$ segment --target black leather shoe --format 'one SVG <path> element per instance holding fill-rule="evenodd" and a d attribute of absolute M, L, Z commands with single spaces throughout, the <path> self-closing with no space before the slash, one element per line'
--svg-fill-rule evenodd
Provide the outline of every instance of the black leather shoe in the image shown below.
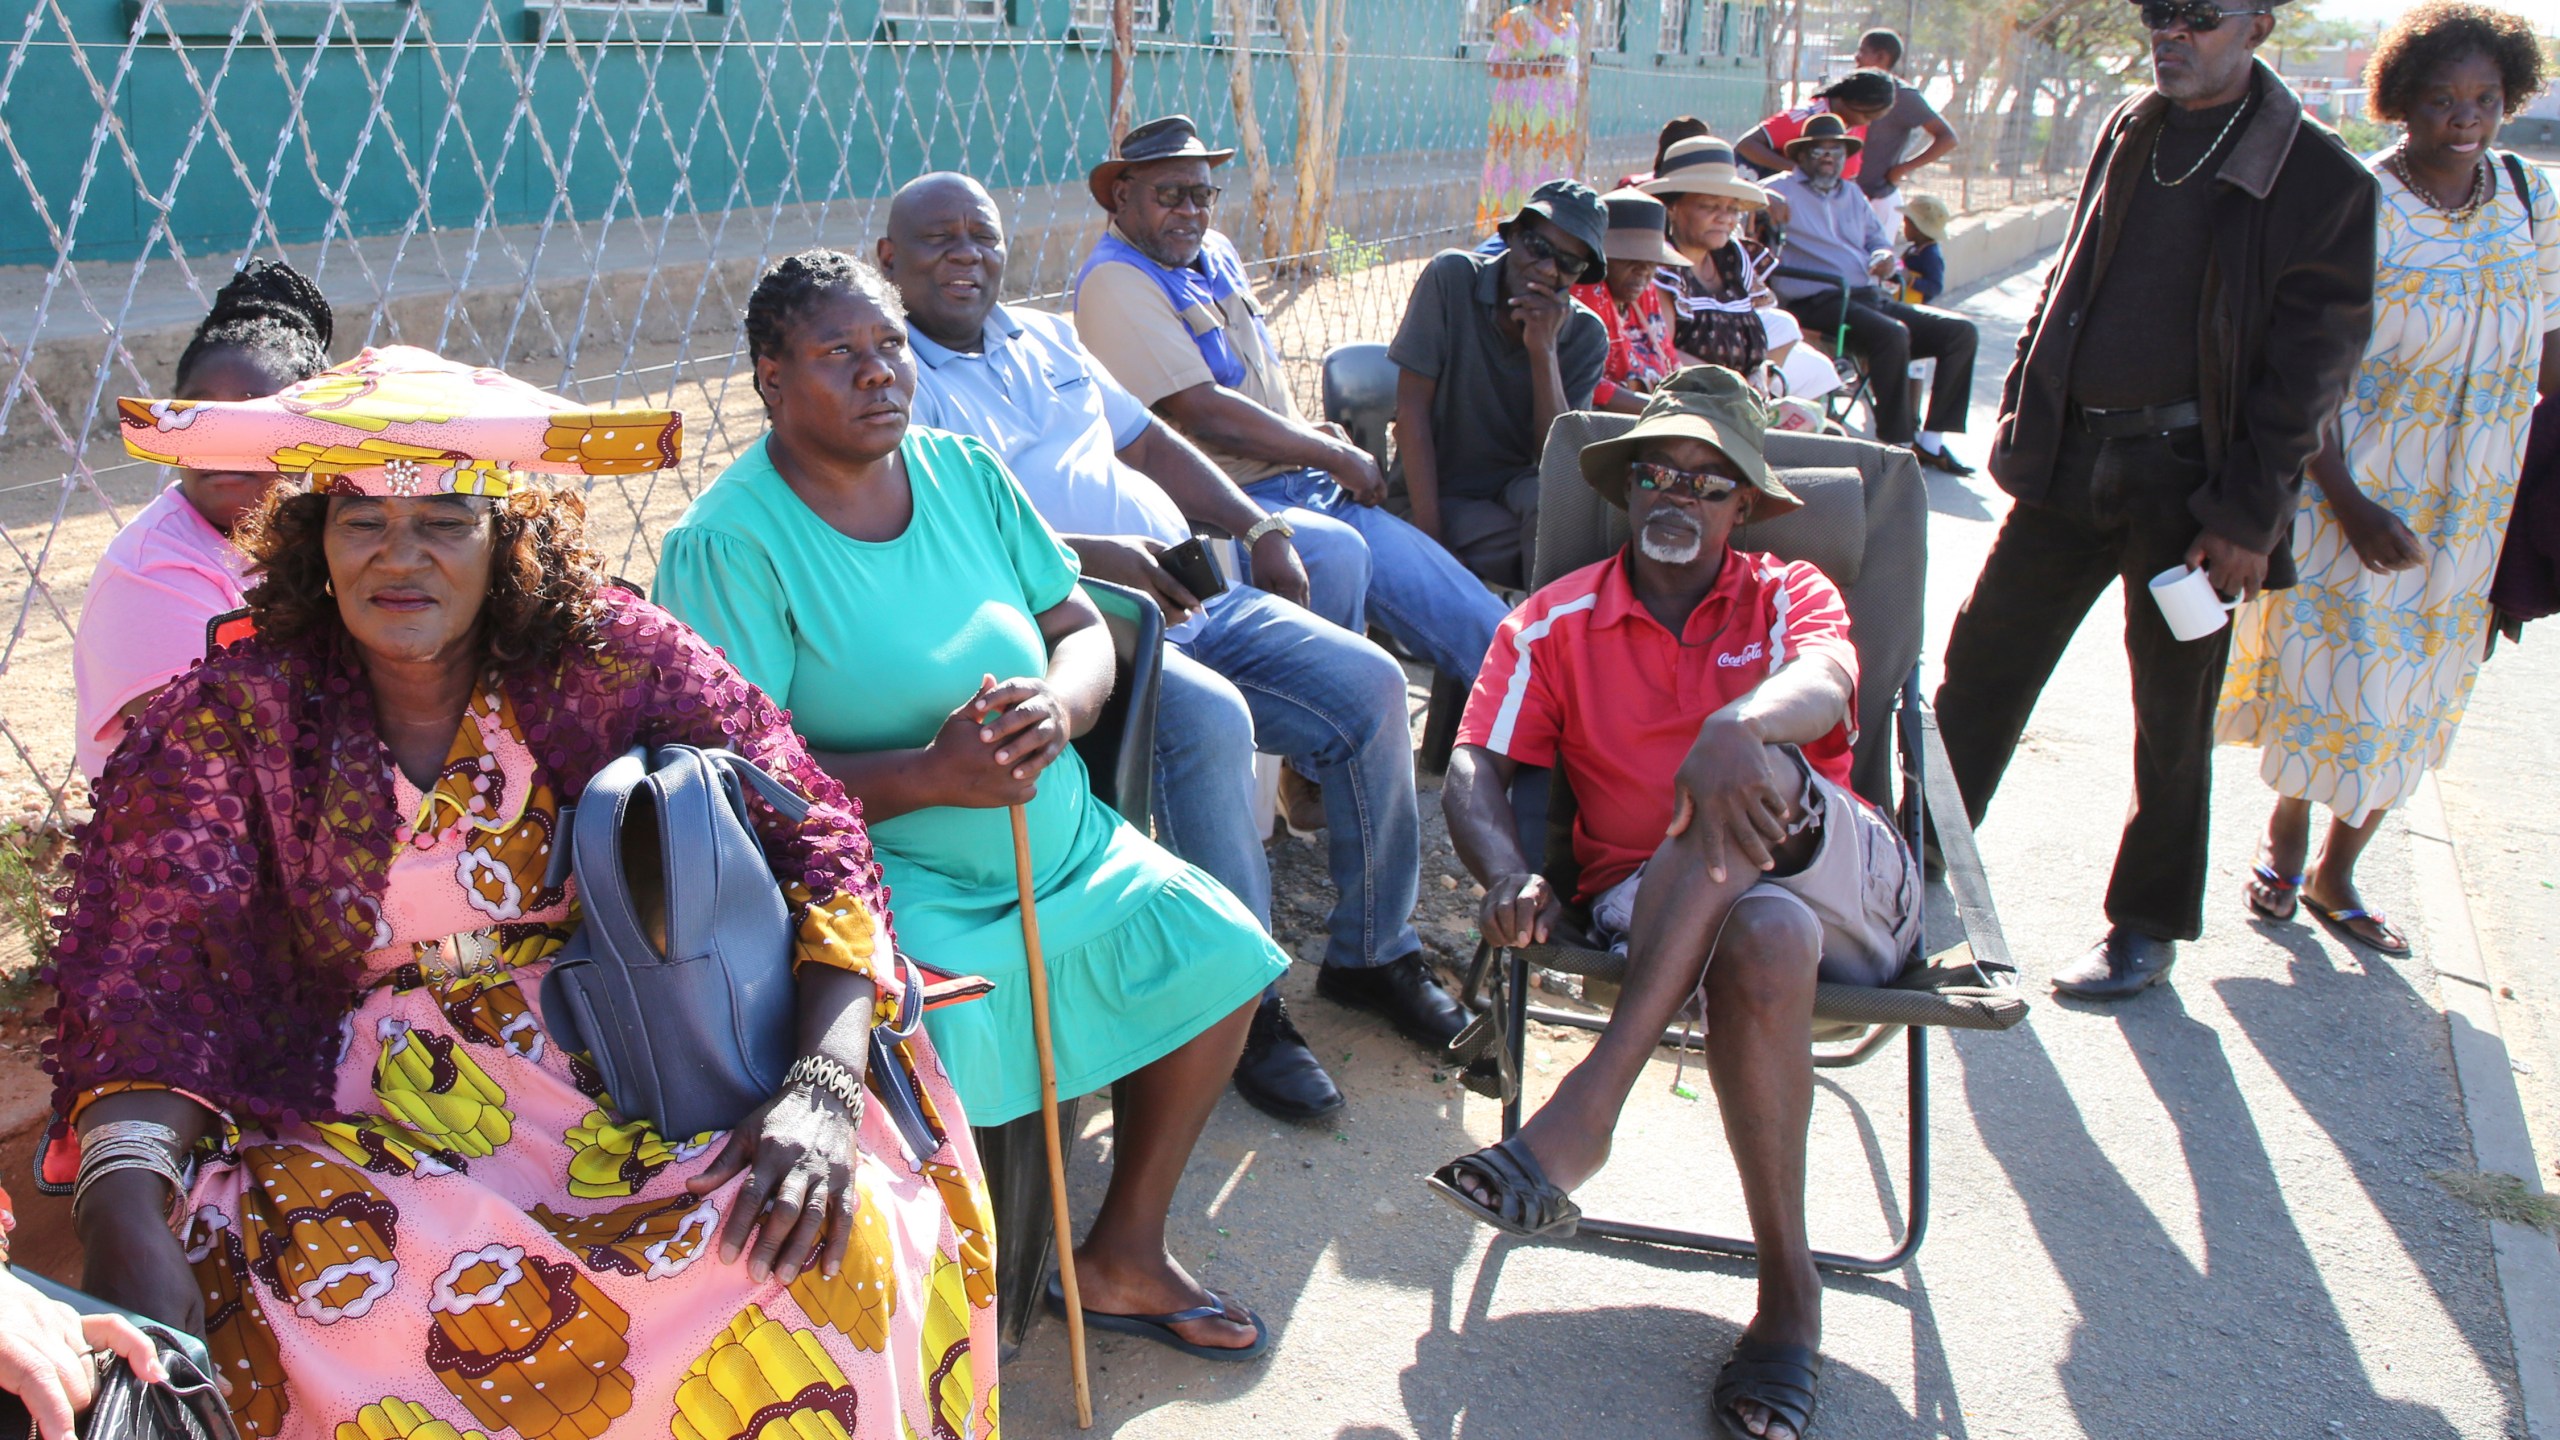
<path fill-rule="evenodd" d="M 1321 967 L 1316 992 L 1334 1003 L 1376 1014 L 1389 1021 L 1399 1033 L 1437 1053 L 1465 1027 L 1470 1014 L 1435 981 L 1418 951 L 1386 965 L 1370 967 Z"/>
<path fill-rule="evenodd" d="M 2061 994 L 2091 1000 L 2126 999 L 2167 978 L 2176 958 L 2176 943 L 2119 926 L 2110 927 L 2105 938 L 2052 978 L 2052 987 Z"/>
<path fill-rule="evenodd" d="M 1975 474 L 1977 469 L 1962 461 L 1949 449 L 1945 447 L 1933 452 L 1914 445 L 1913 452 L 1922 466 L 1956 477 L 1967 477 Z"/>
<path fill-rule="evenodd" d="M 1294 1122 L 1310 1122 L 1341 1108 L 1345 1100 L 1290 1019 L 1279 996 L 1266 993 L 1257 1008 L 1233 1078 L 1239 1094 L 1263 1113 Z"/>

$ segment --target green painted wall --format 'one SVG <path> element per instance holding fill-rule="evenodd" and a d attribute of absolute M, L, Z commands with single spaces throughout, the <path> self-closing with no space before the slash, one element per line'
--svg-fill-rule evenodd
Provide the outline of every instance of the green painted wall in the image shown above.
<path fill-rule="evenodd" d="M 346 0 L 327 44 L 328 3 L 270 0 L 236 48 L 227 41 L 238 7 L 212 0 L 167 4 L 166 21 L 133 40 L 136 0 L 61 0 L 68 37 L 45 10 L 29 42 L 22 19 L 0 33 L 0 121 L 33 183 L 0 168 L 0 264 L 52 264 L 62 230 L 81 261 L 167 254 L 161 226 L 190 255 L 408 229 L 609 221 L 876 194 L 925 168 L 964 168 L 996 185 L 1045 185 L 1083 172 L 1105 143 L 1108 47 L 1070 27 L 1073 0 L 1008 0 L 1001 23 L 883 21 L 883 0 L 710 0 L 710 9 L 573 7 L 570 43 L 534 41 L 549 7 L 520 0 Z M 1479 56 L 1461 48 L 1461 0 L 1353 0 L 1354 47 L 1343 154 L 1480 150 L 1490 83 Z M 1742 30 L 1739 16 L 1719 26 L 1720 0 L 1625 0 L 1624 47 L 1596 64 L 1590 113 L 1595 136 L 1645 135 L 1671 114 L 1697 113 L 1732 134 L 1756 118 L 1760 64 L 1727 55 L 1655 55 L 1661 4 L 1687 4 L 1690 51 Z M 1233 135 L 1225 50 L 1206 47 L 1214 0 L 1161 0 L 1163 27 L 1144 38 L 1132 81 L 1139 115 L 1187 109 L 1217 138 Z M 1291 66 L 1276 53 L 1255 59 L 1256 106 L 1276 164 L 1287 164 L 1295 127 Z M 113 127 L 101 127 L 100 90 L 111 96 Z"/>

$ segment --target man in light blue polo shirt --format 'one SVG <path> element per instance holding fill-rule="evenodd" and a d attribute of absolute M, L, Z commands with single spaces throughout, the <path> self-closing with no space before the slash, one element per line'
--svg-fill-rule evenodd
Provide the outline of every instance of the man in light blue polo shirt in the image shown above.
<path fill-rule="evenodd" d="M 1411 920 L 1418 884 L 1420 836 L 1402 667 L 1364 637 L 1302 607 L 1308 583 L 1284 521 L 1268 516 L 1201 452 L 1161 422 L 1092 358 L 1063 317 L 995 304 L 1006 256 L 1001 218 L 986 191 L 964 175 L 936 174 L 911 182 L 895 196 L 876 258 L 904 298 L 919 374 L 914 423 L 979 436 L 1006 462 L 1043 518 L 1077 551 L 1086 574 L 1155 595 L 1171 623 L 1156 738 L 1158 839 L 1232 889 L 1268 925 L 1271 888 L 1266 857 L 1252 825 L 1251 760 L 1257 747 L 1309 767 L 1323 786 L 1329 864 L 1337 889 L 1319 993 L 1381 1015 L 1417 1041 L 1438 1048 L 1464 1026 L 1465 1014 L 1428 973 Z M 1258 1012 L 1235 1080 L 1249 1101 L 1283 1118 L 1309 1120 L 1341 1106 L 1341 1097 L 1283 1011 L 1275 988 Z M 1190 537 L 1194 523 L 1244 539 L 1252 553 L 1252 582 L 1200 603 L 1156 558 Z"/>

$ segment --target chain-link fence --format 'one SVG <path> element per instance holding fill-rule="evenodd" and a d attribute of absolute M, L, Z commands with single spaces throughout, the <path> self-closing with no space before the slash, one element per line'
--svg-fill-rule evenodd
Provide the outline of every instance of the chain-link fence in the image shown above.
<path fill-rule="evenodd" d="M 1219 217 L 1252 263 L 1272 320 L 1311 404 L 1317 360 L 1334 344 L 1389 335 L 1423 259 L 1474 238 L 1502 9 L 1483 0 L 197 0 L 23 0 L 0 52 L 0 369 L 0 600 L 0 825 L 57 824 L 84 802 L 72 765 L 71 649 L 88 575 L 111 535 L 167 478 L 124 457 L 112 431 L 116 396 L 165 394 L 175 358 L 218 285 L 249 255 L 280 256 L 315 278 L 338 309 L 337 352 L 398 341 L 505 368 L 582 398 L 675 406 L 687 412 L 690 453 L 676 472 L 595 482 L 590 511 L 619 572 L 646 581 L 663 528 L 762 424 L 743 368 L 738 321 L 753 278 L 772 257 L 817 243 L 866 252 L 894 186 L 929 169 L 963 169 L 994 190 L 1012 228 L 1009 297 L 1055 305 L 1102 224 L 1082 178 L 1132 119 L 1183 110 L 1217 143 L 1238 146 Z M 1785 7 L 1720 0 L 1572 0 L 1582 51 L 1566 120 L 1580 173 L 1602 184 L 1646 164 L 1657 125 L 1684 112 L 1738 135 L 1785 89 L 1773 51 L 1791 18 Z"/>

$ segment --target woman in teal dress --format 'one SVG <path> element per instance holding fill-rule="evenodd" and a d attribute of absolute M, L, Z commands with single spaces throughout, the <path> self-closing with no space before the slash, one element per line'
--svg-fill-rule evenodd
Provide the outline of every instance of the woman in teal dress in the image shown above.
<path fill-rule="evenodd" d="M 899 948 L 930 967 L 991 977 L 998 988 L 985 1002 L 929 1013 L 927 1023 L 972 1125 L 995 1125 L 1037 1109 L 1039 1092 L 1007 806 L 1025 804 L 1050 992 L 1059 1092 L 1070 1097 L 1128 1079 L 1115 1119 L 1114 1171 L 1101 1212 L 1075 1254 L 1088 1313 L 1161 1319 L 1160 1336 L 1231 1359 L 1263 1354 L 1269 1338 L 1253 1312 L 1204 1290 L 1164 1249 L 1165 1220 L 1186 1160 L 1237 1061 L 1257 994 L 1286 964 L 1247 910 L 1215 881 L 1157 847 L 1095 798 L 1069 739 L 1092 725 L 1113 683 L 1113 650 L 1099 613 L 1077 587 L 1078 566 L 993 454 L 976 440 L 908 426 L 916 375 L 898 295 L 863 261 L 820 249 L 778 261 L 760 280 L 746 313 L 748 346 L 771 427 L 710 485 L 665 539 L 654 595 L 785 707 L 816 758 L 859 801 L 893 898 Z"/>

